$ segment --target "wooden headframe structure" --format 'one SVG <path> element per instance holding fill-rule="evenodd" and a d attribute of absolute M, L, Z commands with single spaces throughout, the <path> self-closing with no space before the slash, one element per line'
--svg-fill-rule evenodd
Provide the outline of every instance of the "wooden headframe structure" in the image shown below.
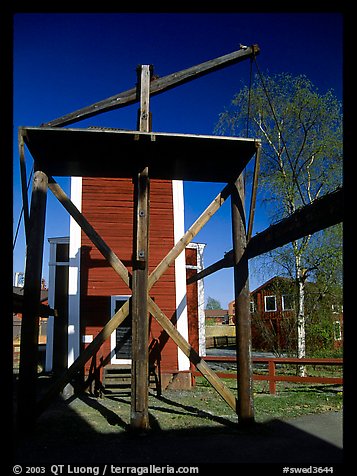
<path fill-rule="evenodd" d="M 249 303 L 248 264 L 250 244 L 259 241 L 258 235 L 251 239 L 261 144 L 259 140 L 246 138 L 160 133 L 152 132 L 149 105 L 152 96 L 213 71 L 252 57 L 259 53 L 259 47 L 254 45 L 159 79 L 152 79 L 152 68 L 149 64 L 138 67 L 138 82 L 137 87 L 37 127 L 22 127 L 19 131 L 20 159 L 27 249 L 21 341 L 18 399 L 18 425 L 24 429 L 31 429 L 35 419 L 68 383 L 72 381 L 103 343 L 131 312 L 133 325 L 132 336 L 132 364 L 131 429 L 148 429 L 148 314 L 152 315 L 183 352 L 237 414 L 239 423 L 246 424 L 254 421 L 251 357 L 251 337 Z M 121 278 L 132 290 L 132 296 L 114 315 L 95 338 L 38 402 L 36 396 L 38 323 L 47 189 L 52 192 Z M 236 303 L 238 398 L 233 394 L 182 336 L 150 296 L 149 291 L 230 195 L 231 199 L 233 250 L 229 254 L 229 266 L 234 266 L 235 298 Z M 118 172 L 112 161 L 97 160 L 104 152 L 107 158 L 124 158 L 120 163 L 120 177 L 134 179 L 134 206 L 133 270 L 131 274 L 122 262 L 71 201 L 52 176 L 118 177 Z M 228 183 L 152 272 L 148 274 L 150 194 L 150 177 L 157 179 L 171 179 L 222 182 Z M 61 128 L 61 127 L 118 107 L 140 102 L 137 130 Z M 256 159 L 249 223 L 246 228 L 243 170 L 254 155 Z M 25 143 L 34 159 L 34 174 L 30 211 L 27 200 L 24 149 Z M 332 224 L 341 221 L 339 204 L 333 210 Z M 273 237 L 270 250 L 283 244 Z M 294 225 L 300 230 L 301 220 Z M 319 216 L 312 210 L 313 220 Z M 309 233 L 305 226 L 303 233 Z"/>

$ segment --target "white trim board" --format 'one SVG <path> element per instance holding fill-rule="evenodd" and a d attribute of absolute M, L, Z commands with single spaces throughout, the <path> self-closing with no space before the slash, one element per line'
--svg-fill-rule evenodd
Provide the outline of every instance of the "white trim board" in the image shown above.
<path fill-rule="evenodd" d="M 176 298 L 177 329 L 182 336 L 188 341 L 189 339 L 187 306 L 186 283 L 186 264 L 185 253 L 184 251 L 175 259 L 175 276 Z M 184 203 L 183 180 L 172 180 L 173 196 L 174 231 L 174 238 L 175 244 L 181 239 L 185 232 L 184 221 Z M 190 360 L 178 347 L 178 370 L 182 371 L 190 369 Z"/>
<path fill-rule="evenodd" d="M 80 354 L 80 262 L 81 240 L 81 228 L 71 216 L 70 219 L 70 235 L 69 258 L 68 300 L 68 368 Z M 82 208 L 82 177 L 71 177 L 71 200 L 80 212 Z"/>

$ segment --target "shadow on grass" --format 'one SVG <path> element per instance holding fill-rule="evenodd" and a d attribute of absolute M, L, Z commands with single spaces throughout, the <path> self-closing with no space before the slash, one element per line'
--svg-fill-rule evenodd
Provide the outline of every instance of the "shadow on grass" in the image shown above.
<path fill-rule="evenodd" d="M 167 408 L 163 411 L 202 416 L 207 424 L 199 427 L 189 426 L 183 429 L 161 430 L 158 419 L 151 415 L 152 430 L 143 435 L 128 432 L 128 424 L 114 412 L 91 397 L 82 395 L 78 400 L 79 406 L 76 411 L 68 402 L 58 401 L 42 414 L 31 434 L 16 439 L 13 464 L 70 464 L 93 465 L 100 464 L 129 465 L 170 464 L 175 465 L 225 463 L 274 463 L 303 465 L 308 464 L 320 464 L 324 466 L 342 463 L 342 450 L 324 440 L 283 421 L 277 420 L 252 425 L 250 428 L 243 428 L 223 418 L 214 416 L 190 406 L 180 404 L 164 397 L 159 398 L 175 408 Z M 83 415 L 89 408 L 103 416 L 108 424 L 107 432 L 100 431 L 88 417 Z M 225 424 L 221 427 L 209 425 L 210 420 Z M 122 399 L 123 403 L 129 404 L 127 400 Z"/>

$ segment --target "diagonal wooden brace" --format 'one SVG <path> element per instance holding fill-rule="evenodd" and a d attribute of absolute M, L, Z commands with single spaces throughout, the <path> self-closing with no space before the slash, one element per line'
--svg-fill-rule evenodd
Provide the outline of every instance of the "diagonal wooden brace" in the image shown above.
<path fill-rule="evenodd" d="M 26 165 L 24 147 L 23 129 L 19 127 L 18 140 L 19 151 L 20 163 L 20 168 L 21 182 L 23 205 L 24 222 L 25 232 L 26 244 L 28 244 L 29 227 L 29 207 L 27 191 L 27 186 Z"/>
<path fill-rule="evenodd" d="M 183 337 L 165 314 L 161 310 L 157 304 L 149 297 L 148 300 L 148 308 L 150 312 L 155 318 L 161 326 L 168 334 L 183 352 L 213 387 L 232 409 L 236 412 L 237 410 L 237 399 L 231 391 L 222 381 L 209 366 Z"/>
<path fill-rule="evenodd" d="M 129 313 L 129 299 L 105 326 L 89 345 L 63 374 L 50 388 L 48 392 L 38 403 L 38 415 L 50 404 L 53 399 L 66 385 L 94 354 L 117 327 L 122 323 Z M 72 216 L 117 273 L 130 288 L 131 276 L 126 267 L 93 228 L 53 178 L 49 176 L 49 187 L 52 192 L 68 212 Z M 148 292 L 179 255 L 198 233 L 214 214 L 223 204 L 230 194 L 230 186 L 227 185 L 217 196 L 190 228 L 149 276 Z M 168 333 L 176 343 L 179 339 L 183 347 L 188 346 L 193 350 L 166 317 L 172 328 L 163 320 L 164 325 L 169 329 Z M 158 308 L 150 306 L 151 297 L 149 300 L 149 306 L 150 312 L 154 311 L 156 316 L 164 315 Z M 211 370 L 210 382 L 213 386 L 216 378 L 223 385 Z M 202 372 L 208 365 L 201 359 L 202 364 L 198 370 Z M 229 397 L 229 404 L 233 409 L 233 400 Z M 194 363 L 199 363 L 196 357 Z M 189 354 L 193 355 L 190 349 Z M 196 354 L 199 360 L 201 358 Z"/>
<path fill-rule="evenodd" d="M 223 190 L 219 193 L 211 203 L 194 223 L 186 232 L 183 236 L 150 274 L 148 284 L 149 290 L 159 279 L 167 269 L 171 266 L 174 261 L 192 240 L 215 213 L 223 204 L 230 195 L 231 191 L 231 185 L 226 185 Z"/>
<path fill-rule="evenodd" d="M 98 350 L 102 344 L 125 319 L 128 315 L 130 311 L 130 298 L 124 304 L 108 322 L 99 333 L 72 364 L 53 384 L 48 391 L 38 403 L 37 406 L 37 415 L 40 415 L 47 407 L 62 389 L 71 381 L 87 362 Z"/>
<path fill-rule="evenodd" d="M 51 191 L 81 228 L 117 273 L 123 280 L 128 287 L 131 287 L 131 276 L 127 268 L 117 256 L 104 241 L 84 216 L 73 203 L 53 177 L 50 176 L 48 186 Z"/>

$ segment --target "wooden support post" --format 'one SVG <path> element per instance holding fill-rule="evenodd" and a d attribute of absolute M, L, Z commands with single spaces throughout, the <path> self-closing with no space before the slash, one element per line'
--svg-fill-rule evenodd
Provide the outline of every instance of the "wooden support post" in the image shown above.
<path fill-rule="evenodd" d="M 148 377 L 149 373 L 148 364 L 148 350 L 149 324 L 147 303 L 148 293 L 148 255 L 149 195 L 149 180 L 147 174 L 147 168 L 138 177 L 135 196 L 136 208 L 136 219 L 133 268 L 132 307 L 132 349 L 131 422 L 131 428 L 145 430 L 149 428 L 148 407 Z"/>
<path fill-rule="evenodd" d="M 250 301 L 248 275 L 248 257 L 246 251 L 247 244 L 245 222 L 244 197 L 244 186 L 243 175 L 241 174 L 233 186 L 231 197 L 232 211 L 232 234 L 233 238 L 234 272 L 235 308 L 237 355 L 237 362 L 238 406 L 237 410 L 239 423 L 248 424 L 254 422 L 254 417 L 252 379 L 251 340 Z"/>
<path fill-rule="evenodd" d="M 261 142 L 256 142 L 256 153 L 254 166 L 253 179 L 251 198 L 248 224 L 247 239 L 248 243 L 251 238 L 253 227 L 256 202 L 258 179 L 260 164 L 261 146 Z"/>
<path fill-rule="evenodd" d="M 20 163 L 21 185 L 22 189 L 23 211 L 24 217 L 24 222 L 26 245 L 28 240 L 29 226 L 29 210 L 27 189 L 26 162 L 25 163 L 24 144 L 23 131 L 20 127 L 18 134 L 19 151 Z"/>
<path fill-rule="evenodd" d="M 276 393 L 276 382 L 275 378 L 276 372 L 275 362 L 273 360 L 269 360 L 268 366 L 269 376 L 269 392 L 271 395 L 275 395 Z"/>
<path fill-rule="evenodd" d="M 37 170 L 34 175 L 29 223 L 25 277 L 23 309 L 21 332 L 20 363 L 19 373 L 18 392 L 17 424 L 20 431 L 31 431 L 35 420 L 38 354 L 39 313 L 40 305 L 44 234 L 45 226 L 46 203 L 48 180 L 46 174 Z"/>
<path fill-rule="evenodd" d="M 148 170 L 146 166 L 138 175 L 135 181 L 135 190 L 134 194 L 135 210 L 134 216 L 133 271 L 132 294 L 132 347 L 131 414 L 131 429 L 136 430 L 149 430 L 148 401 L 148 380 L 149 376 L 148 353 L 149 322 L 148 315 L 148 269 L 149 247 L 149 183 Z M 141 132 L 148 132 L 150 127 L 150 115 L 149 111 L 151 66 L 143 64 L 138 72 L 140 75 L 140 105 L 138 127 Z"/>

